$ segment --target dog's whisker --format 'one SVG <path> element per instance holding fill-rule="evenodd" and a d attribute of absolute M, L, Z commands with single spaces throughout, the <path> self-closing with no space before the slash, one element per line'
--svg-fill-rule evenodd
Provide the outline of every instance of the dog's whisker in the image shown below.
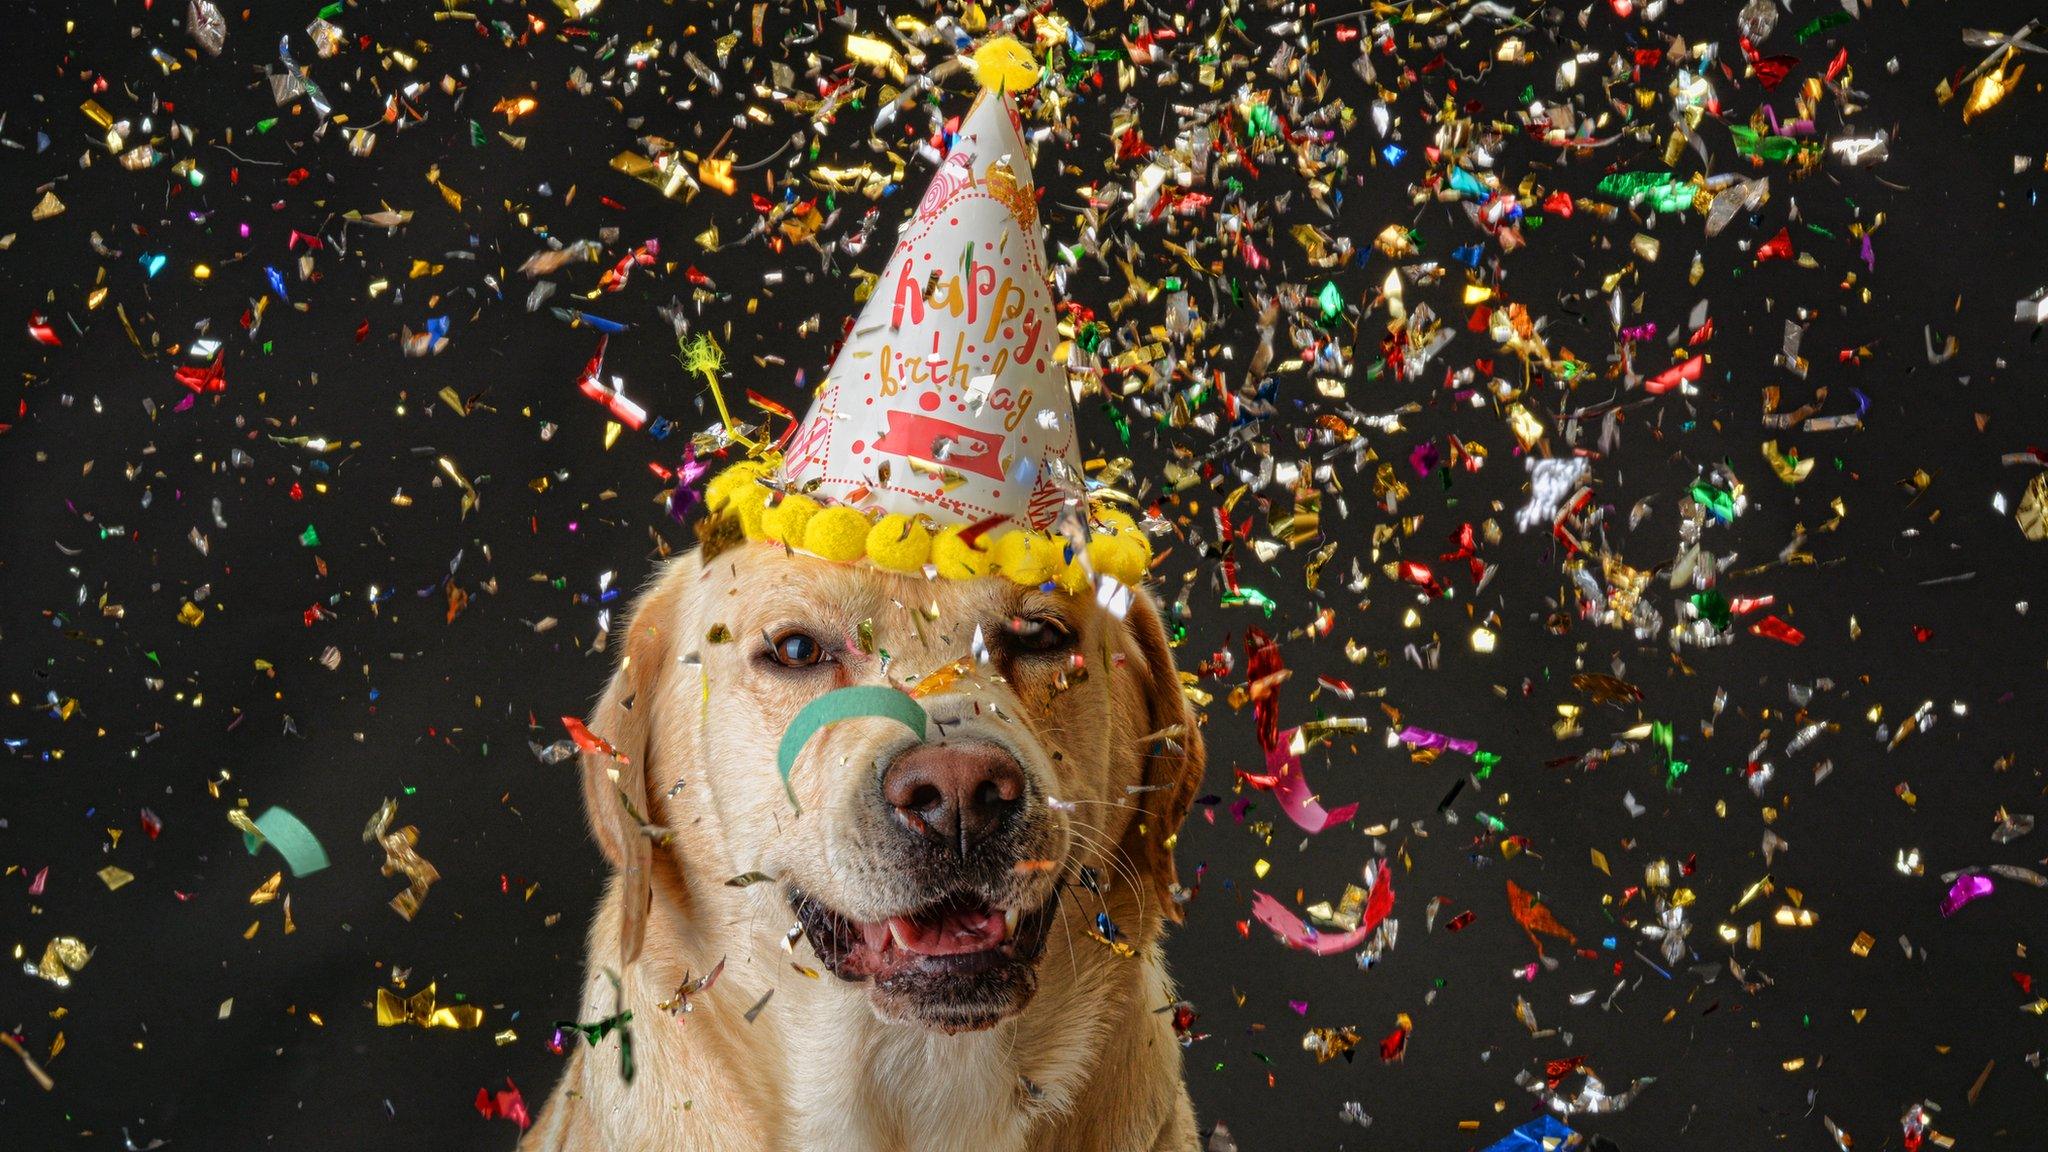
<path fill-rule="evenodd" d="M 1138 878 L 1136 865 L 1120 846 L 1109 846 L 1078 826 L 1075 831 L 1076 839 L 1101 854 L 1105 863 L 1112 868 L 1133 892 L 1138 914 L 1137 929 L 1141 935 L 1147 928 L 1148 913 L 1143 887 Z M 1108 911 L 1105 899 L 1104 912 Z"/>

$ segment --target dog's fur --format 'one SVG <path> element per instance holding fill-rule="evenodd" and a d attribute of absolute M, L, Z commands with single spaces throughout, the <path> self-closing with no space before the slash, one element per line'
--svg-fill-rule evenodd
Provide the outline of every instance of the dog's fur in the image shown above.
<path fill-rule="evenodd" d="M 618 1036 L 575 1048 L 561 1083 L 521 1145 L 528 1152 L 944 1152 L 1188 1150 L 1198 1143 L 1169 1006 L 1176 1000 L 1160 954 L 1163 922 L 1179 919 L 1171 841 L 1202 780 L 1202 746 L 1153 601 L 1139 591 L 1120 620 L 1088 597 L 1029 589 L 1000 578 L 931 581 L 793 555 L 769 544 L 741 543 L 704 562 L 695 551 L 666 562 L 622 629 L 617 669 L 588 726 L 620 755 L 585 754 L 582 768 L 590 826 L 614 872 L 590 931 L 581 1021 L 630 1010 L 635 1079 L 622 1079 Z M 915 740 L 900 726 L 872 718 L 839 723 L 811 739 L 789 779 L 802 811 L 793 810 L 775 766 L 779 737 L 807 701 L 845 684 L 907 684 L 951 664 L 964 672 L 959 685 L 922 703 L 1016 752 L 1028 779 L 1029 854 L 1059 867 L 1012 877 L 1017 900 L 1058 902 L 1032 995 L 993 1023 L 925 1017 L 826 972 L 806 939 L 791 935 L 790 885 L 836 908 L 875 918 L 913 898 L 919 875 L 894 863 L 877 796 L 880 765 Z M 1053 658 L 1005 653 L 1004 623 L 1031 612 L 1058 612 L 1079 636 L 1074 651 Z M 825 641 L 836 662 L 795 671 L 764 660 L 764 634 L 793 625 Z M 723 962 L 721 978 L 674 1011 L 677 987 Z M 1118 949 L 1092 934 L 1101 912 L 1122 932 Z M 756 871 L 773 880 L 727 884 Z"/>

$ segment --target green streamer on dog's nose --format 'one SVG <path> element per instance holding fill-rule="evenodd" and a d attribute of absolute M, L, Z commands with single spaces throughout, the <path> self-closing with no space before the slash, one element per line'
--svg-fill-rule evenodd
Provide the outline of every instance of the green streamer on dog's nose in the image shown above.
<path fill-rule="evenodd" d="M 927 731 L 928 713 L 916 699 L 896 688 L 876 685 L 859 685 L 837 689 L 813 700 L 798 713 L 781 739 L 778 750 L 778 765 L 781 778 L 793 808 L 801 811 L 790 782 L 790 776 L 796 759 L 811 738 L 820 731 L 835 724 L 867 716 L 895 720 L 922 737 Z"/>

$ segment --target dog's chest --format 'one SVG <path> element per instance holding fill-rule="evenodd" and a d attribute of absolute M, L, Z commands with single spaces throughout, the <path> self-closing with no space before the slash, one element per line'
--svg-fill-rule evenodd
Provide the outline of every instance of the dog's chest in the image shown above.
<path fill-rule="evenodd" d="M 881 1152 L 1022 1152 L 1034 1121 L 1046 1105 L 1042 1092 L 1017 1065 L 1018 1046 L 1011 1025 L 962 1036 L 937 1036 L 884 1025 L 871 1020 L 846 1020 L 820 1031 L 839 1043 L 826 1043 L 824 1034 L 799 1060 L 791 1093 L 802 1119 L 798 1146 Z"/>

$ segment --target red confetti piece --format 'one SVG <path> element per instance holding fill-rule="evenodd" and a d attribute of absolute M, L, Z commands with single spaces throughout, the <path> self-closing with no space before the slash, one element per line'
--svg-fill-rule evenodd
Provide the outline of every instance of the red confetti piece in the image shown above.
<path fill-rule="evenodd" d="M 574 717 L 565 716 L 560 719 L 574 743 L 585 752 L 601 754 L 616 760 L 623 764 L 631 764 L 630 759 L 620 754 L 616 748 L 607 741 L 590 732 L 582 721 Z"/>
<path fill-rule="evenodd" d="M 1795 646 L 1802 644 L 1805 638 L 1802 631 L 1773 615 L 1751 626 L 1750 631 L 1754 634 L 1777 640 Z"/>
<path fill-rule="evenodd" d="M 475 1101 L 476 1110 L 486 1119 L 512 1119 L 522 1131 L 530 1126 L 531 1118 L 522 1095 L 512 1080 L 506 1078 L 507 1089 L 495 1091 L 485 1088 L 480 1088 Z"/>

